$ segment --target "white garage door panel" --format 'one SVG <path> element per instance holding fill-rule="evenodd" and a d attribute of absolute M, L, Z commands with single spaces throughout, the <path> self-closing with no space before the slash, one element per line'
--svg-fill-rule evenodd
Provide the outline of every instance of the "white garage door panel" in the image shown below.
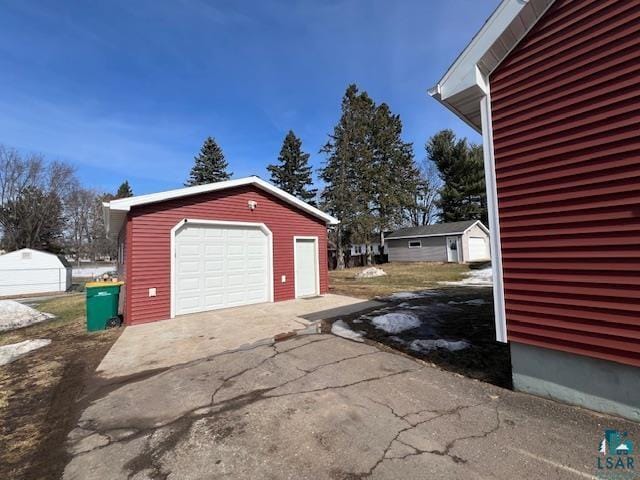
<path fill-rule="evenodd" d="M 486 238 L 478 237 L 469 237 L 469 255 L 471 261 L 478 260 L 484 260 L 489 258 L 489 254 L 487 242 Z"/>
<path fill-rule="evenodd" d="M 269 300 L 269 289 L 268 236 L 257 227 L 224 226 L 191 224 L 185 226 L 176 232 L 175 243 L 176 254 L 175 263 L 175 314 L 177 315 L 255 303 L 265 302 Z"/>

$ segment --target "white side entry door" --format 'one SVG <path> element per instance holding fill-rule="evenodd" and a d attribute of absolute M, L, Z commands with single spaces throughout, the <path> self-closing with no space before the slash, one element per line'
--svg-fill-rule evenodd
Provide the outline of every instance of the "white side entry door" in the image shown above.
<path fill-rule="evenodd" d="M 460 263 L 460 243 L 458 237 L 453 236 L 451 237 L 446 237 L 447 253 L 447 262 L 455 262 Z"/>
<path fill-rule="evenodd" d="M 295 297 L 303 297 L 314 296 L 319 294 L 318 259 L 318 238 L 301 237 L 294 239 L 295 286 Z"/>

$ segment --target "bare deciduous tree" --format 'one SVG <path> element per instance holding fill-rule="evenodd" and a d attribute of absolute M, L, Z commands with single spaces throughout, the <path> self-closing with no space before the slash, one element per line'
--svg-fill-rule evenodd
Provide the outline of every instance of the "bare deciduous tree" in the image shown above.
<path fill-rule="evenodd" d="M 427 162 L 427 164 L 420 169 L 419 178 L 416 189 L 413 194 L 413 204 L 405 210 L 406 221 L 411 226 L 419 226 L 432 224 L 436 220 L 437 214 L 437 201 L 441 182 L 440 181 L 435 167 L 431 162 Z"/>
<path fill-rule="evenodd" d="M 61 162 L 46 162 L 41 155 L 22 155 L 15 150 L 0 145 L 0 225 L 3 246 L 11 250 L 25 247 L 44 248 L 51 250 L 59 250 L 65 225 L 64 204 L 67 196 L 76 183 L 73 167 Z"/>

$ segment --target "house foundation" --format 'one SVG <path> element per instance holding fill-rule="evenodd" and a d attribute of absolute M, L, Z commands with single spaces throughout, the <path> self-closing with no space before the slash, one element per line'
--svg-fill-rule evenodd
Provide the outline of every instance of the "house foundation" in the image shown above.
<path fill-rule="evenodd" d="M 511 341 L 510 346 L 514 389 L 524 392 L 568 403 L 597 411 L 616 415 L 640 422 L 640 368 L 622 364 L 524 344 Z"/>

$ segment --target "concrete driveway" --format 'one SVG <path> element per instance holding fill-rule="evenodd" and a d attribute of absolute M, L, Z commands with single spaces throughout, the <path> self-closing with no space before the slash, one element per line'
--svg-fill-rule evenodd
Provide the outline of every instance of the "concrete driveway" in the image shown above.
<path fill-rule="evenodd" d="M 143 479 L 211 479 L 215 478 L 266 479 L 480 479 L 595 479 L 599 444 L 605 429 L 613 428 L 629 432 L 630 439 L 640 439 L 639 425 L 507 390 L 459 376 L 395 353 L 328 335 L 307 335 L 276 343 L 261 343 L 231 352 L 224 352 L 165 369 L 145 372 L 132 377 L 115 379 L 97 389 L 69 439 L 71 459 L 64 473 L 64 480 Z"/>
<path fill-rule="evenodd" d="M 281 333 L 304 329 L 315 321 L 345 315 L 381 305 L 381 302 L 369 301 L 346 296 L 329 294 L 317 297 L 272 303 L 266 303 L 181 316 L 168 320 L 127 327 L 96 370 L 101 378 L 121 377 L 152 369 L 164 368 L 192 361 L 265 340 L 269 340 Z"/>

